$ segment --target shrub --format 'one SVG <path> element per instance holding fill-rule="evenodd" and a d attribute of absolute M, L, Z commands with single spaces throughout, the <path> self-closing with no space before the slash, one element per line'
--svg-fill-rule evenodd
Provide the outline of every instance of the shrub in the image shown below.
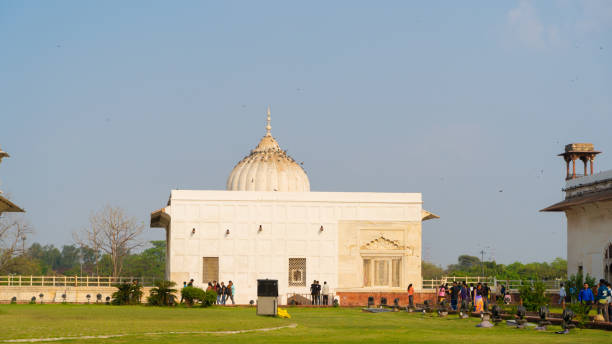
<path fill-rule="evenodd" d="M 171 281 L 162 280 L 160 281 L 156 281 L 155 284 L 156 287 L 151 289 L 150 295 L 147 299 L 147 301 L 150 305 L 157 306 L 170 306 L 175 303 L 176 297 L 174 294 L 178 291 L 172 288 L 177 284 Z"/>
<path fill-rule="evenodd" d="M 207 290 L 209 291 L 205 291 L 204 299 L 202 301 L 202 307 L 207 307 L 211 306 L 215 304 L 217 299 L 217 295 L 216 291 L 212 290 Z"/>
<path fill-rule="evenodd" d="M 531 285 L 524 285 L 520 287 L 519 291 L 521 299 L 526 309 L 530 311 L 536 311 L 542 306 L 547 305 L 548 299 L 545 294 L 546 286 L 541 282 L 535 282 Z"/>
<path fill-rule="evenodd" d="M 184 287 L 186 288 L 182 288 L 181 293 L 182 297 L 185 301 L 185 302 L 188 306 L 192 306 L 193 304 L 204 300 L 205 296 L 205 292 L 203 289 L 195 287 Z"/>
<path fill-rule="evenodd" d="M 139 304 L 142 296 L 142 288 L 139 284 L 124 283 L 122 284 L 116 285 L 117 291 L 112 294 L 112 304 L 117 305 Z"/>
<path fill-rule="evenodd" d="M 131 284 L 130 295 L 130 300 L 131 304 L 140 304 L 141 302 L 142 297 L 143 293 L 142 290 L 142 286 L 138 284 Z"/>
<path fill-rule="evenodd" d="M 588 305 L 585 303 L 576 303 L 567 305 L 565 305 L 575 313 L 575 319 L 578 324 L 579 329 L 580 328 L 584 328 L 585 324 L 590 320 L 589 317 L 589 313 L 592 308 L 592 305 Z"/>

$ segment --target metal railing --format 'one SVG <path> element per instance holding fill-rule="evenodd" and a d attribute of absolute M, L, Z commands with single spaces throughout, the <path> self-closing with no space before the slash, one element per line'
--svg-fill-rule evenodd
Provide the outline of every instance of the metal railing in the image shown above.
<path fill-rule="evenodd" d="M 28 286 L 71 287 L 111 287 L 123 283 L 131 283 L 136 280 L 143 286 L 152 286 L 155 280 L 154 278 L 140 277 L 121 277 L 99 276 L 37 276 L 9 275 L 7 276 L 0 276 L 0 286 Z"/>
<path fill-rule="evenodd" d="M 441 285 L 446 283 L 451 284 L 456 281 L 457 283 L 461 283 L 466 282 L 468 285 L 472 283 L 474 284 L 481 283 L 487 283 L 490 285 L 494 285 L 495 279 L 492 277 L 481 277 L 477 276 L 473 277 L 468 276 L 464 277 L 452 276 L 444 277 L 439 279 L 435 279 L 423 280 L 423 289 L 435 289 Z"/>
<path fill-rule="evenodd" d="M 327 303 L 324 303 L 323 295 L 319 295 L 319 300 L 315 303 L 312 302 L 312 294 L 307 294 L 287 293 L 287 304 L 292 305 L 313 305 L 328 306 L 332 306 L 335 295 L 330 293 L 327 299 Z"/>
<path fill-rule="evenodd" d="M 517 292 L 523 285 L 531 285 L 536 282 L 542 282 L 546 287 L 547 292 L 558 292 L 560 288 L 560 284 L 565 281 L 561 279 L 545 280 L 534 281 L 536 280 L 503 280 L 492 277 L 481 277 L 477 276 L 473 277 L 467 276 L 463 277 L 457 276 L 449 276 L 436 279 L 423 280 L 423 289 L 428 290 L 434 290 L 442 284 L 451 284 L 456 281 L 456 282 L 461 283 L 465 281 L 467 284 L 488 283 L 488 285 L 496 291 L 503 285 L 505 285 L 507 290 L 511 292 Z"/>

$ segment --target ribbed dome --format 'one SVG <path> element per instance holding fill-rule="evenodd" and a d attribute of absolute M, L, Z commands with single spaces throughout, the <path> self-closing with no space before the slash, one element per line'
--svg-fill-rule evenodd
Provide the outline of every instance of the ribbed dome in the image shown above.
<path fill-rule="evenodd" d="M 308 178 L 304 170 L 289 156 L 280 147 L 276 140 L 271 136 L 270 115 L 270 111 L 268 108 L 268 122 L 266 127 L 267 131 L 266 135 L 262 138 L 258 145 L 248 156 L 243 159 L 235 166 L 230 175 L 227 182 L 227 190 L 246 191 L 284 191 L 305 192 L 310 191 L 310 187 Z"/>

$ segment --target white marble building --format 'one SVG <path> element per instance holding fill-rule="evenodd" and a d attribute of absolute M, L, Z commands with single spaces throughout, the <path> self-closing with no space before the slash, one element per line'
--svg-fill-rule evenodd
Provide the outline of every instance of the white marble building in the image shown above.
<path fill-rule="evenodd" d="M 193 278 L 196 285 L 205 286 L 209 280 L 233 281 L 236 287 L 236 303 L 244 304 L 256 298 L 256 279 L 279 279 L 280 303 L 285 303 L 289 294 L 308 294 L 312 280 L 327 281 L 333 292 L 404 291 L 408 283 L 413 283 L 418 290 L 421 286 L 421 224 L 423 220 L 438 217 L 422 209 L 421 193 L 310 192 L 310 184 L 304 169 L 282 150 L 271 134 L 269 111 L 266 134 L 252 152 L 235 166 L 227 181 L 227 190 L 172 190 L 167 206 L 151 213 L 151 227 L 166 228 L 167 258 L 166 277 L 178 284 Z"/>
<path fill-rule="evenodd" d="M 568 276 L 580 272 L 587 273 L 599 280 L 601 278 L 612 280 L 612 170 L 593 174 L 593 162 L 595 155 L 600 153 L 593 149 L 593 144 L 571 144 L 566 146 L 565 153 L 560 154 L 567 161 L 567 175 L 565 189 L 565 200 L 541 210 L 547 212 L 564 212 L 567 218 L 567 248 Z M 584 164 L 584 173 L 580 174 L 576 172 L 575 164 L 576 160 L 582 160 Z M 587 162 L 591 167 L 590 174 L 587 173 Z M 570 174 L 570 162 L 573 167 Z"/>

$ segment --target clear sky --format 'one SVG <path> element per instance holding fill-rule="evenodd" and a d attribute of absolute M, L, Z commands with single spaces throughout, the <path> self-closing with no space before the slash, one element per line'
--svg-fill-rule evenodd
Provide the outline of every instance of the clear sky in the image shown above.
<path fill-rule="evenodd" d="M 596 170 L 612 169 L 612 1 L 366 1 L 217 1 L 0 1 L 0 145 L 13 156 L 0 165 L 1 189 L 23 208 L 36 233 L 28 240 L 59 245 L 72 243 L 71 233 L 87 225 L 90 212 L 108 204 L 121 206 L 148 225 L 150 212 L 165 206 L 171 189 L 223 189 L 231 169 L 265 134 L 265 108 L 272 105 L 272 133 L 288 153 L 305 166 L 313 191 L 423 192 L 424 207 L 442 217 L 423 224 L 424 258 L 439 264 L 453 263 L 460 253 L 477 255 L 482 247 L 499 262 L 546 260 L 565 255 L 565 220 L 562 214 L 537 211 L 563 198 L 564 162 L 557 156 L 569 142 L 592 142 L 603 152 L 595 162 Z M 146 229 L 146 239 L 163 239 L 162 229 Z"/>

